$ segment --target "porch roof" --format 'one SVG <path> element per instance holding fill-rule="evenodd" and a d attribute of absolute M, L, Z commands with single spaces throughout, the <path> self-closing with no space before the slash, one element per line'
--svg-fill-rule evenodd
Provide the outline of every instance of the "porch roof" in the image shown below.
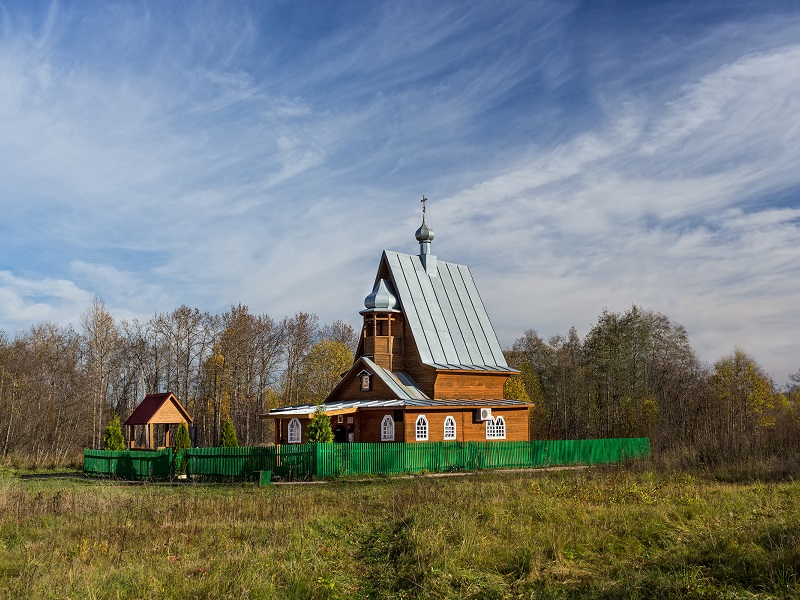
<path fill-rule="evenodd" d="M 494 408 L 520 408 L 533 405 L 518 400 L 502 399 L 479 400 L 467 399 L 455 399 L 439 400 L 426 398 L 422 399 L 395 399 L 367 400 L 352 400 L 326 403 L 322 405 L 327 415 L 350 414 L 363 410 L 387 408 L 395 409 L 426 408 L 444 409 L 451 408 L 479 408 L 483 407 Z M 281 407 L 273 409 L 268 413 L 259 415 L 260 418 L 269 418 L 302 417 L 309 416 L 314 413 L 318 405 L 314 404 Z"/>

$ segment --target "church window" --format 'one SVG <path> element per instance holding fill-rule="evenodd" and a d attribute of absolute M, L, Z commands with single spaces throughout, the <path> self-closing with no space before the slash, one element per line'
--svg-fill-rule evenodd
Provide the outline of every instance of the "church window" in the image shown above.
<path fill-rule="evenodd" d="M 395 426 L 393 417 L 390 415 L 385 415 L 381 423 L 381 441 L 394 441 L 395 431 Z"/>
<path fill-rule="evenodd" d="M 415 431 L 416 433 L 416 441 L 428 441 L 428 421 L 425 415 L 419 415 L 416 421 Z"/>

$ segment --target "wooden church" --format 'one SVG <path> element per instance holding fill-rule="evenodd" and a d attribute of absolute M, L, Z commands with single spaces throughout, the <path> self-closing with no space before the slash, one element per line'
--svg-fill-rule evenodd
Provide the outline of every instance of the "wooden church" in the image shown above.
<path fill-rule="evenodd" d="M 335 442 L 384 442 L 529 440 L 528 411 L 531 405 L 520 401 L 503 399 L 503 388 L 508 377 L 517 372 L 508 366 L 469 269 L 465 266 L 439 260 L 430 252 L 434 233 L 427 221 L 424 196 L 422 226 L 415 232 L 420 248 L 418 256 L 389 251 L 383 251 L 372 292 L 365 299 L 362 331 L 354 362 L 324 402 L 323 407 L 331 419 Z M 307 425 L 317 405 L 307 404 L 273 409 L 262 417 L 275 419 L 276 444 L 306 443 Z"/>

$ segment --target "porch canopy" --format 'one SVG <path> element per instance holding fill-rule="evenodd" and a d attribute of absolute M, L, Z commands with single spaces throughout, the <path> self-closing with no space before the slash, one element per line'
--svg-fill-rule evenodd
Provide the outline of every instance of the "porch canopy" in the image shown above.
<path fill-rule="evenodd" d="M 146 426 L 147 448 L 154 449 L 154 425 L 163 425 L 165 433 L 165 446 L 169 446 L 170 426 L 185 423 L 190 426 L 194 421 L 172 392 L 165 393 L 148 394 L 136 408 L 124 424 L 129 427 L 130 448 L 134 448 L 135 432 L 135 426 L 141 425 Z"/>

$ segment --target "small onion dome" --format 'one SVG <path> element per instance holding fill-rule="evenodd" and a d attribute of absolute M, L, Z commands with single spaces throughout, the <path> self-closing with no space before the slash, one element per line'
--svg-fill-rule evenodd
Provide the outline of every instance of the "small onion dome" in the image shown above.
<path fill-rule="evenodd" d="M 398 302 L 390 283 L 384 279 L 380 279 L 371 293 L 366 297 L 364 302 L 367 312 L 376 311 L 396 311 L 398 307 Z"/>
<path fill-rule="evenodd" d="M 418 242 L 431 242 L 434 238 L 434 233 L 433 229 L 429 227 L 425 219 L 423 217 L 423 222 L 420 228 L 416 232 L 415 236 Z"/>

